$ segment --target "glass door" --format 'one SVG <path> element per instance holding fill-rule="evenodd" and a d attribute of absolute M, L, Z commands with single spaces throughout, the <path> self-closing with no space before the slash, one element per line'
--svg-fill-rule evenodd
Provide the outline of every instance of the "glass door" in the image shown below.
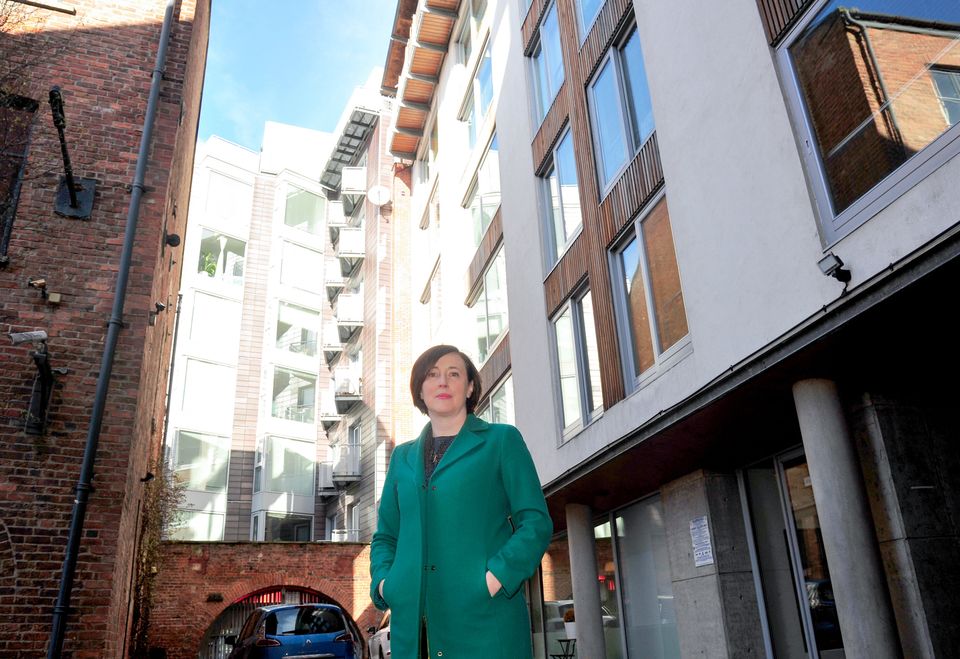
<path fill-rule="evenodd" d="M 801 451 L 793 451 L 742 470 L 741 482 L 748 504 L 746 521 L 752 532 L 754 573 L 757 577 L 758 600 L 765 611 L 765 638 L 768 656 L 780 659 L 844 659 L 843 645 L 813 490 L 805 457 Z"/>

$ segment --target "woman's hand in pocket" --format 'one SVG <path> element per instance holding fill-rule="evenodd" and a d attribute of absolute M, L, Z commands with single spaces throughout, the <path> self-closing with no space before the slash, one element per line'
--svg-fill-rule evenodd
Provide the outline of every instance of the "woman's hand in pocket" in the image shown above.
<path fill-rule="evenodd" d="M 492 572 L 488 570 L 486 573 L 486 583 L 487 587 L 490 597 L 494 597 L 502 588 L 502 584 Z"/>

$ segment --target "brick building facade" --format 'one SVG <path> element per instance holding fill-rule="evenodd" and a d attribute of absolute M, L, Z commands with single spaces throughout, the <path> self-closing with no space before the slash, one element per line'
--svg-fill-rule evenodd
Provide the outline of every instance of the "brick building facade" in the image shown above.
<path fill-rule="evenodd" d="M 4 121 L 10 126 L 9 99 L 34 102 L 16 149 L 4 148 L 6 185 L 1 187 L 4 235 L 0 287 L 0 322 L 5 332 L 46 331 L 50 364 L 57 373 L 44 433 L 28 434 L 24 429 L 35 375 L 30 345 L 6 346 L 0 351 L 0 618 L 0 656 L 38 657 L 46 651 L 78 479 L 113 300 L 138 152 L 166 6 L 158 0 L 128 0 L 108 4 L 85 0 L 27 5 L 4 1 L 2 42 Z M 180 276 L 179 249 L 163 244 L 164 233 L 183 234 L 208 35 L 209 1 L 182 0 L 173 4 L 169 44 L 163 72 L 121 330 L 102 425 L 66 629 L 65 654 L 75 657 L 119 657 L 130 643 L 132 593 L 142 505 L 150 482 L 143 482 L 159 447 L 173 313 L 158 312 L 157 302 L 172 308 Z M 73 219 L 54 213 L 54 201 L 63 164 L 47 101 L 49 89 L 60 86 L 65 105 L 66 137 L 75 176 L 96 180 L 96 191 L 89 220 Z M 46 280 L 44 291 L 26 284 L 39 278 Z"/>

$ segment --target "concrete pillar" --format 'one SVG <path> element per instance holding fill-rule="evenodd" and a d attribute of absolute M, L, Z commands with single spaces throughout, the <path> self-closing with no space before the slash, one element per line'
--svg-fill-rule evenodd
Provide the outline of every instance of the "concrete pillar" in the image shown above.
<path fill-rule="evenodd" d="M 764 656 L 764 647 L 760 618 L 737 480 L 735 474 L 698 471 L 661 486 L 661 495 L 681 656 L 720 659 Z M 714 560 L 713 564 L 696 566 L 690 528 L 691 520 L 707 517 Z"/>
<path fill-rule="evenodd" d="M 595 542 L 591 508 L 578 504 L 569 504 L 565 507 L 570 558 L 570 565 L 576 621 L 577 637 L 576 656 L 580 659 L 605 659 L 605 647 L 595 548 Z"/>
<path fill-rule="evenodd" d="M 849 433 L 836 386 L 831 380 L 809 379 L 793 384 L 793 393 L 835 597 L 846 657 L 850 659 L 897 659 L 900 655 L 900 647 L 867 497 L 854 445 Z"/>

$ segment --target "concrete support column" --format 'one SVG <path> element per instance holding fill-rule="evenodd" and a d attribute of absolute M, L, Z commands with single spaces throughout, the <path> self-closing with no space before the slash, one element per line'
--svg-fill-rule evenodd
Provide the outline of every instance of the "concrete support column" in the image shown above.
<path fill-rule="evenodd" d="M 662 486 L 661 495 L 680 650 L 682 657 L 706 657 L 712 659 L 738 659 L 744 657 L 763 657 L 764 649 L 760 618 L 737 479 L 734 474 L 698 470 Z M 706 565 L 696 566 L 691 533 L 691 521 L 703 517 L 707 519 L 714 562 Z"/>
<path fill-rule="evenodd" d="M 568 545 L 577 634 L 577 659 L 605 659 L 605 648 L 599 586 L 597 570 L 594 533 L 591 510 L 588 506 L 577 504 L 568 504 L 565 508 L 568 538 Z"/>
<path fill-rule="evenodd" d="M 851 659 L 897 659 L 900 655 L 900 647 L 867 497 L 854 445 L 850 436 L 835 383 L 822 379 L 809 379 L 793 384 L 793 393 L 835 597 L 846 656 Z"/>

